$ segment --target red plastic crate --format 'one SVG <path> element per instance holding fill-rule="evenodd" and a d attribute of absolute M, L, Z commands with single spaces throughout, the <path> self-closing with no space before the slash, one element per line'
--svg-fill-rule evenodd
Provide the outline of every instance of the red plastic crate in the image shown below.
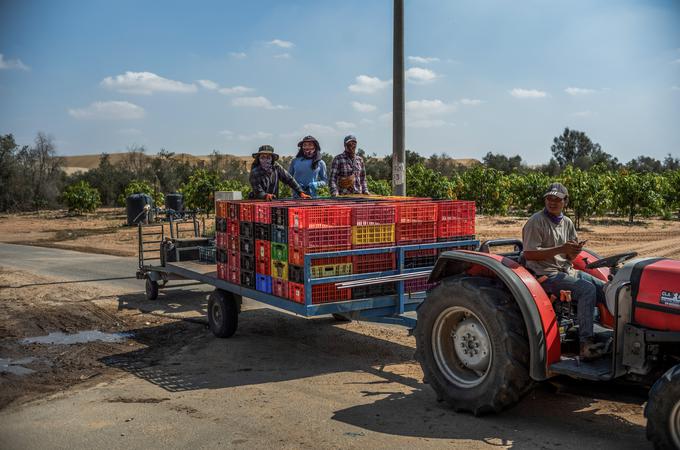
<path fill-rule="evenodd" d="M 437 220 L 439 221 L 444 220 L 461 219 L 470 218 L 474 219 L 476 210 L 475 203 L 474 201 L 451 200 L 443 200 L 437 202 L 438 211 Z"/>
<path fill-rule="evenodd" d="M 234 284 L 239 285 L 240 285 L 241 281 L 240 272 L 240 268 L 238 267 L 228 266 L 227 271 L 227 281 Z"/>
<path fill-rule="evenodd" d="M 351 245 L 342 245 L 329 247 L 325 247 L 322 249 L 310 249 L 298 247 L 290 246 L 289 244 L 288 253 L 288 257 L 289 263 L 295 265 L 300 266 L 304 266 L 304 255 L 307 253 L 313 253 L 328 252 L 346 250 L 351 250 Z M 314 265 L 320 265 L 320 263 L 316 263 L 317 260 L 314 260 Z M 324 258 L 320 260 L 329 260 L 334 258 Z"/>
<path fill-rule="evenodd" d="M 350 300 L 351 298 L 351 289 L 337 289 L 334 283 L 328 283 L 312 286 L 312 304 L 319 304 L 339 301 Z M 289 282 L 289 299 L 295 302 L 303 304 L 305 303 L 305 289 L 304 284 Z"/>
<path fill-rule="evenodd" d="M 435 222 L 437 219 L 437 204 L 433 202 L 421 201 L 405 201 L 397 204 L 396 223 L 401 224 L 431 222 Z"/>
<path fill-rule="evenodd" d="M 436 283 L 430 284 L 432 283 L 427 283 L 428 277 L 418 278 L 404 281 L 404 293 L 411 293 L 425 291 L 437 285 Z"/>
<path fill-rule="evenodd" d="M 288 245 L 290 246 L 314 249 L 319 252 L 328 247 L 351 245 L 352 239 L 352 230 L 350 226 L 344 227 L 321 228 L 303 229 L 297 229 L 289 228 Z"/>
<path fill-rule="evenodd" d="M 271 261 L 256 260 L 255 265 L 255 269 L 256 273 L 264 275 L 271 275 Z"/>
<path fill-rule="evenodd" d="M 226 240 L 226 249 L 230 251 L 240 252 L 240 249 L 239 236 L 237 235 L 227 235 Z"/>
<path fill-rule="evenodd" d="M 394 224 L 396 219 L 396 206 L 393 204 L 372 203 L 362 203 L 352 206 L 352 225 L 355 226 L 379 225 L 386 224 Z"/>
<path fill-rule="evenodd" d="M 396 255 L 393 251 L 388 253 L 357 255 L 352 257 L 353 271 L 356 274 L 378 272 L 396 270 Z"/>
<path fill-rule="evenodd" d="M 336 227 L 347 227 L 351 226 L 351 207 L 339 206 L 332 204 L 324 204 L 326 205 L 295 207 L 289 207 L 288 212 L 289 216 L 288 225 L 290 229 L 306 229 Z"/>
<path fill-rule="evenodd" d="M 215 237 L 215 243 L 217 248 L 220 249 L 226 249 L 227 247 L 227 233 L 221 232 L 216 232 Z"/>
<path fill-rule="evenodd" d="M 255 248 L 254 253 L 257 261 L 265 261 L 270 264 L 271 258 L 271 242 L 262 240 L 255 240 Z"/>
<path fill-rule="evenodd" d="M 271 204 L 268 202 L 259 202 L 254 204 L 253 211 L 253 221 L 258 223 L 269 224 L 271 223 Z"/>
<path fill-rule="evenodd" d="M 400 223 L 396 225 L 395 236 L 397 244 L 402 244 L 410 243 L 414 244 L 435 242 L 437 237 L 437 222 L 423 222 L 419 223 Z"/>
<path fill-rule="evenodd" d="M 288 281 L 278 278 L 272 277 L 272 291 L 273 295 L 284 298 L 288 298 L 289 294 Z"/>
<path fill-rule="evenodd" d="M 217 200 L 215 206 L 215 214 L 217 218 L 226 218 L 227 216 L 227 202 L 222 200 Z"/>
<path fill-rule="evenodd" d="M 254 217 L 254 203 L 249 203 L 243 202 L 239 204 L 239 220 L 246 222 L 252 222 Z"/>
<path fill-rule="evenodd" d="M 226 251 L 227 261 L 227 265 L 231 267 L 240 268 L 240 253 L 237 249 L 236 251 L 232 250 L 228 250 Z"/>
<path fill-rule="evenodd" d="M 238 221 L 240 216 L 239 215 L 239 202 L 233 201 L 228 201 L 227 204 L 227 218 L 229 219 Z"/>
<path fill-rule="evenodd" d="M 441 221 L 437 223 L 437 238 L 447 238 L 461 236 L 471 236 L 475 235 L 475 219 L 452 219 L 450 220 Z"/>
<path fill-rule="evenodd" d="M 235 236 L 239 236 L 239 220 L 227 219 L 227 234 Z"/>
<path fill-rule="evenodd" d="M 216 266 L 218 279 L 224 280 L 228 280 L 228 267 L 226 263 L 217 263 Z"/>

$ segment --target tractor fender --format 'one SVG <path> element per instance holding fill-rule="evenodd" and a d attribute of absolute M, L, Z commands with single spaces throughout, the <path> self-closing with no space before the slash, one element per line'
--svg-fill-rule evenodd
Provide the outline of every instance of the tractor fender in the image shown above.
<path fill-rule="evenodd" d="M 509 258 L 494 254 L 462 250 L 443 252 L 438 259 L 431 274 L 428 282 L 433 283 L 450 276 L 465 273 L 476 273 L 482 276 L 496 277 L 504 283 L 519 306 L 526 328 L 530 350 L 530 375 L 532 379 L 540 381 L 548 378 L 548 366 L 553 363 L 559 361 L 561 353 L 559 331 L 555 313 L 550 300 L 543 289 L 533 276 L 522 266 Z"/>

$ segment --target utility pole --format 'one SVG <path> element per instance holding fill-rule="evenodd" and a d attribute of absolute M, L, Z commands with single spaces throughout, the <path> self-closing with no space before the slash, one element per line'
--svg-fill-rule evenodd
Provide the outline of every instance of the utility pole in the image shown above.
<path fill-rule="evenodd" d="M 394 0 L 393 50 L 393 150 L 392 159 L 393 163 L 392 170 L 393 175 L 392 179 L 393 191 L 393 195 L 406 196 L 405 145 L 405 112 L 404 63 L 404 0 Z"/>

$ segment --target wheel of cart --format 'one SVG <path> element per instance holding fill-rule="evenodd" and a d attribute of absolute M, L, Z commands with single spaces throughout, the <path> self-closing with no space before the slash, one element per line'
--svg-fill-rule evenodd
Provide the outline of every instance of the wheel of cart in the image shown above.
<path fill-rule="evenodd" d="M 223 338 L 228 338 L 234 335 L 238 326 L 238 317 L 241 309 L 242 297 L 233 293 L 217 288 L 210 294 L 208 304 L 208 314 L 209 328 L 216 337 Z"/>

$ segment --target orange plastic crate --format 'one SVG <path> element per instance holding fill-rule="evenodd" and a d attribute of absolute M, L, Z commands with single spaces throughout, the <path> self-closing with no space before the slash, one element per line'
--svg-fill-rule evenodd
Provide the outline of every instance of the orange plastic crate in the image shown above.
<path fill-rule="evenodd" d="M 393 251 L 388 253 L 374 254 L 356 255 L 352 257 L 353 271 L 356 275 L 357 274 L 388 271 L 396 269 L 396 255 Z"/>
<path fill-rule="evenodd" d="M 348 226 L 344 227 L 321 228 L 303 229 L 296 229 L 290 228 L 288 236 L 288 245 L 300 248 L 311 248 L 318 252 L 325 251 L 325 247 L 332 247 L 344 245 L 351 245 L 352 239 L 352 228 Z"/>
<path fill-rule="evenodd" d="M 342 245 L 329 247 L 325 247 L 321 249 L 310 249 L 302 247 L 288 246 L 288 257 L 289 263 L 295 265 L 300 266 L 304 266 L 304 255 L 308 253 L 316 253 L 338 251 L 347 250 L 351 250 L 352 246 L 348 244 L 346 245 Z M 320 264 L 316 259 L 312 261 L 316 265 Z M 333 258 L 325 258 L 325 260 L 329 260 Z"/>
<path fill-rule="evenodd" d="M 215 210 L 215 214 L 217 218 L 227 218 L 227 202 L 222 200 L 218 200 L 220 201 L 216 201 Z"/>
<path fill-rule="evenodd" d="M 314 206 L 292 207 L 288 207 L 288 226 L 292 229 L 304 229 L 338 227 L 349 227 L 351 224 L 351 207 L 340 206 L 331 203 L 320 206 Z"/>
<path fill-rule="evenodd" d="M 396 206 L 393 204 L 385 204 L 373 202 L 368 203 L 361 203 L 352 207 L 352 226 L 358 226 L 381 225 L 390 224 L 394 224 L 396 219 Z"/>
<path fill-rule="evenodd" d="M 251 201 L 250 203 L 243 202 L 239 204 L 239 220 L 243 222 L 252 222 L 254 215 L 254 205 Z"/>
<path fill-rule="evenodd" d="M 416 223 L 400 223 L 396 225 L 396 229 L 395 236 L 397 244 L 402 245 L 409 243 L 410 244 L 426 243 L 435 242 L 437 237 L 437 222 L 424 222 Z"/>
<path fill-rule="evenodd" d="M 405 201 L 397 204 L 396 222 L 400 224 L 429 222 L 435 222 L 437 219 L 437 204 L 431 201 Z"/>

